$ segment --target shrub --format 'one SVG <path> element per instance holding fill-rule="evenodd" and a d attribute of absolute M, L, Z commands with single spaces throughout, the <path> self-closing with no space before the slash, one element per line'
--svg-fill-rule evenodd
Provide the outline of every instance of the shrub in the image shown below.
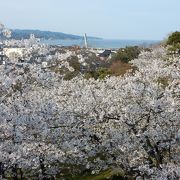
<path fill-rule="evenodd" d="M 116 54 L 112 57 L 112 61 L 120 61 L 122 62 L 127 63 L 132 60 L 138 58 L 139 53 L 140 55 L 140 51 L 139 47 L 135 46 L 133 47 L 129 46 L 129 47 L 119 49 L 117 53 L 118 54 Z"/>
<path fill-rule="evenodd" d="M 107 76 L 111 74 L 111 71 L 107 68 L 101 68 L 95 71 L 90 71 L 86 73 L 85 74 L 85 78 L 87 79 L 91 78 L 98 79 L 103 79 Z"/>
<path fill-rule="evenodd" d="M 116 76 L 122 75 L 123 76 L 127 71 L 132 70 L 133 70 L 133 66 L 132 68 L 131 64 L 127 63 L 124 63 L 120 61 L 121 62 L 113 62 L 111 66 L 110 65 L 110 70 L 111 74 L 115 75 Z"/>

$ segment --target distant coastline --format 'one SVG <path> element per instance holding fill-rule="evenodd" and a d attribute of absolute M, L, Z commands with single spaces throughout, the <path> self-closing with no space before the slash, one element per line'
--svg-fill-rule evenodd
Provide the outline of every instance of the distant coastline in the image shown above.
<path fill-rule="evenodd" d="M 20 40 L 21 39 L 29 39 L 30 35 L 30 34 L 34 34 L 36 38 L 37 38 L 41 39 L 41 43 L 47 44 L 50 45 L 69 46 L 77 45 L 78 46 L 83 47 L 84 45 L 84 36 L 75 35 L 71 34 L 61 33 L 63 32 L 42 31 L 40 30 L 22 29 L 12 29 L 12 39 Z M 152 45 L 157 44 L 161 41 L 157 40 L 119 40 L 109 39 L 105 39 L 98 37 L 88 36 L 88 46 L 94 48 L 115 49 L 122 48 L 128 46 L 139 46 L 148 47 Z"/>

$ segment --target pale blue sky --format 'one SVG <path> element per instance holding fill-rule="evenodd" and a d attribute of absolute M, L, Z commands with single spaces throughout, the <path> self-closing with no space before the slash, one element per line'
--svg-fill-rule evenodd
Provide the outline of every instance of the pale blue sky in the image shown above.
<path fill-rule="evenodd" d="M 180 0 L 0 0 L 0 19 L 6 26 L 10 28 L 33 29 L 49 30 L 81 35 L 85 32 L 89 35 L 112 39 L 130 39 L 159 40 L 164 38 L 173 31 L 180 30 Z"/>

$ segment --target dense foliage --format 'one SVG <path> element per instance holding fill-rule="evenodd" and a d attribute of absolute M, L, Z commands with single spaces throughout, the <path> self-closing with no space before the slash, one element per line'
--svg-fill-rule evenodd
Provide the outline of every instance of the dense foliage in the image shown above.
<path fill-rule="evenodd" d="M 178 43 L 180 43 L 180 32 L 177 31 L 173 33 L 168 37 L 167 44 L 170 45 L 174 45 Z"/>
<path fill-rule="evenodd" d="M 120 177 L 125 177 L 141 179 L 178 179 L 180 175 L 178 149 L 179 135 L 179 130 L 180 86 L 179 81 L 180 75 L 179 71 L 180 61 L 179 57 L 174 58 L 166 56 L 166 49 L 155 49 L 151 52 L 142 52 L 137 59 L 130 62 L 139 69 L 132 74 L 127 74 L 123 77 L 110 77 L 103 80 L 85 79 L 81 76 L 65 82 L 57 73 L 50 71 L 45 71 L 38 66 L 24 63 L 22 68 L 11 64 L 4 66 L 0 66 L 0 177 L 6 179 L 12 177 L 15 179 L 59 179 L 65 178 L 67 174 L 76 175 L 84 179 L 86 174 L 92 174 L 92 180 L 94 176 L 109 171 L 111 175 L 115 174 Z"/>
<path fill-rule="evenodd" d="M 173 33 L 168 37 L 167 44 L 168 45 L 170 45 L 169 50 L 172 52 L 176 52 L 180 54 L 180 32 L 177 31 Z"/>
<path fill-rule="evenodd" d="M 137 56 L 140 54 L 140 50 L 139 47 L 136 46 L 132 47 L 130 46 L 128 47 L 117 50 L 119 51 L 115 54 L 114 55 L 112 58 L 112 61 L 120 61 L 124 63 L 127 63 L 132 60 L 139 57 Z"/>
<path fill-rule="evenodd" d="M 6 38 L 10 38 L 11 36 L 11 31 L 9 29 L 5 28 L 4 23 L 3 25 L 0 21 L 0 38 L 3 38 L 1 39 Z"/>
<path fill-rule="evenodd" d="M 94 71 L 90 71 L 86 73 L 85 73 L 84 77 L 87 79 L 93 78 L 97 80 L 98 79 L 104 79 L 108 76 L 113 74 L 111 73 L 110 69 L 106 68 L 100 68 Z"/>

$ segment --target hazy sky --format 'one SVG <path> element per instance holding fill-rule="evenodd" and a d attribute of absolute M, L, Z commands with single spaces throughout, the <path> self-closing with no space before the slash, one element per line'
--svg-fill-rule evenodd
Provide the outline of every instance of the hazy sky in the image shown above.
<path fill-rule="evenodd" d="M 81 35 L 86 32 L 89 35 L 112 39 L 132 39 L 157 40 L 165 38 L 169 33 L 176 30 L 180 30 L 180 0 L 0 0 L 0 19 L 6 26 L 10 28 L 33 29 L 48 30 L 61 32 Z"/>

